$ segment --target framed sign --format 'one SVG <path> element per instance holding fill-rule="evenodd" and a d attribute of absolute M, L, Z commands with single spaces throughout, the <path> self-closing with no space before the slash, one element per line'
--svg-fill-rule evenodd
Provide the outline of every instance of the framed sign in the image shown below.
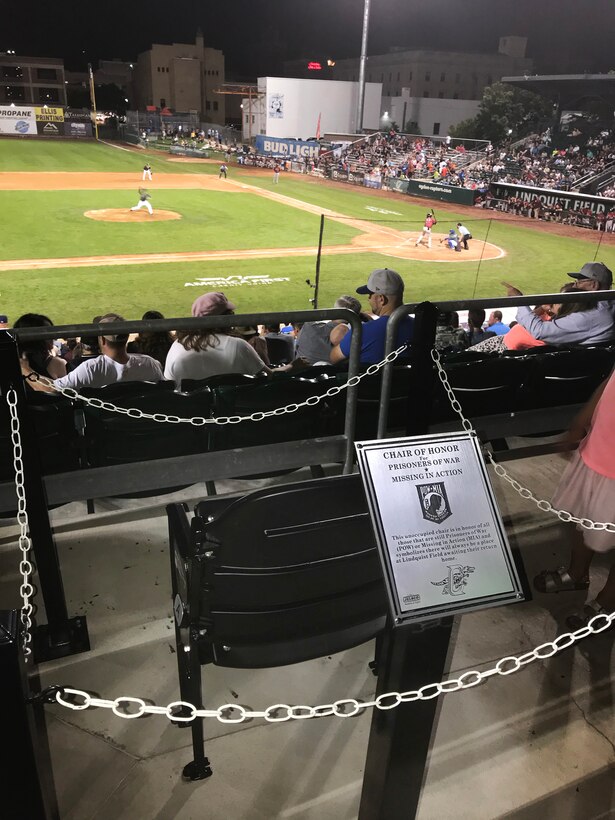
<path fill-rule="evenodd" d="M 525 598 L 476 436 L 469 433 L 445 433 L 417 437 L 359 442 L 355 446 L 383 568 L 391 611 L 396 624 L 422 621 L 522 600 Z"/>

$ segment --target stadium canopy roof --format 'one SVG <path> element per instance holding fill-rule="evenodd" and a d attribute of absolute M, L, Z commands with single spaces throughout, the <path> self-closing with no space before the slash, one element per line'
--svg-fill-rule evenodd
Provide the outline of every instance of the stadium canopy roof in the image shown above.
<path fill-rule="evenodd" d="M 557 102 L 560 109 L 569 110 L 582 109 L 584 104 L 592 100 L 599 100 L 615 107 L 615 74 L 582 74 L 580 75 L 528 75 L 513 77 L 503 77 L 501 81 L 521 89 L 531 91 L 539 95 Z"/>

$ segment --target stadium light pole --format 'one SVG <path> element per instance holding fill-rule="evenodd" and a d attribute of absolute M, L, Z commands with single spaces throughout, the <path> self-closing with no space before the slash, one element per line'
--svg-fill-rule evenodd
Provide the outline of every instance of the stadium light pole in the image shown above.
<path fill-rule="evenodd" d="M 364 0 L 364 6 L 361 53 L 359 71 L 358 105 L 357 106 L 357 122 L 356 127 L 357 133 L 362 133 L 363 129 L 364 98 L 365 92 L 365 72 L 367 56 L 367 47 L 369 24 L 370 4 L 372 0 Z"/>

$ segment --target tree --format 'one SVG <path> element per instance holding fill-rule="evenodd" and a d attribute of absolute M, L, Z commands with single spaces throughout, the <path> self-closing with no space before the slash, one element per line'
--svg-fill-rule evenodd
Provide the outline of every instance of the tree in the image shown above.
<path fill-rule="evenodd" d="M 501 83 L 496 83 L 484 89 L 477 115 L 473 118 L 463 121 L 449 130 L 450 137 L 488 140 L 494 143 L 519 139 L 541 128 L 545 121 L 553 117 L 553 106 L 552 102 L 536 94 Z"/>

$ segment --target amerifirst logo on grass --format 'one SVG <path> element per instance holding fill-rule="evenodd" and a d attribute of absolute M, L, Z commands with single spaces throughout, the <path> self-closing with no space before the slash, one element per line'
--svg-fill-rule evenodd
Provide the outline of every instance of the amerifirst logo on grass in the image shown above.
<path fill-rule="evenodd" d="M 240 286 L 261 286 L 290 281 L 289 277 L 274 277 L 267 275 L 250 275 L 246 276 L 238 275 L 231 275 L 226 277 L 200 278 L 197 281 L 185 283 L 184 287 L 222 287 L 226 288 Z"/>

